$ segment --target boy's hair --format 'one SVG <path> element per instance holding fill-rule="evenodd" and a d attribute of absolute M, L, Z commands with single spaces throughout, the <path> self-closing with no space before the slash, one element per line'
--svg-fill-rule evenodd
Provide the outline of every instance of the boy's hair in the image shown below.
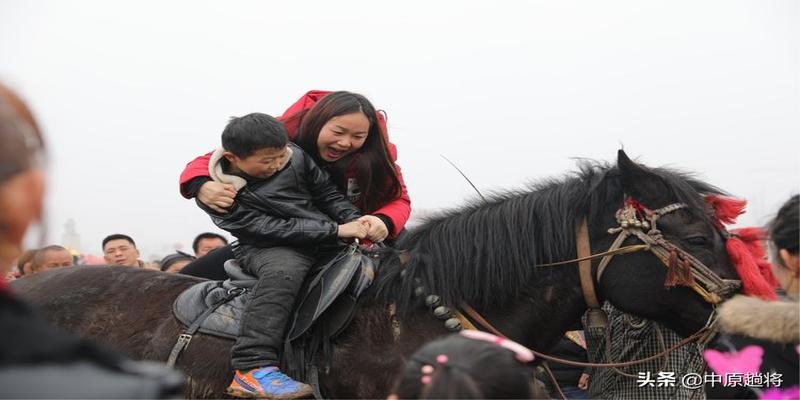
<path fill-rule="evenodd" d="M 260 113 L 252 113 L 241 117 L 232 117 L 222 133 L 222 147 L 240 158 L 245 158 L 251 155 L 258 150 L 266 148 L 282 148 L 286 146 L 288 142 L 286 130 L 282 123 L 276 119 L 266 114 Z"/>
<path fill-rule="evenodd" d="M 112 234 L 103 239 L 102 244 L 102 248 L 104 249 L 106 244 L 110 241 L 115 240 L 125 240 L 129 242 L 133 245 L 135 249 L 136 245 L 133 239 L 129 236 L 122 234 Z"/>

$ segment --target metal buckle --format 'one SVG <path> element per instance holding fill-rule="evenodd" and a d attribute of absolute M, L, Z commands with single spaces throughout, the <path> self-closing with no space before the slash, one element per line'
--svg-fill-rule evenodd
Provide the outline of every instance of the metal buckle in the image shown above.
<path fill-rule="evenodd" d="M 191 341 L 193 336 L 190 334 L 180 334 L 178 338 L 178 343 L 180 343 L 181 348 L 183 348 L 187 347 L 190 342 Z"/>

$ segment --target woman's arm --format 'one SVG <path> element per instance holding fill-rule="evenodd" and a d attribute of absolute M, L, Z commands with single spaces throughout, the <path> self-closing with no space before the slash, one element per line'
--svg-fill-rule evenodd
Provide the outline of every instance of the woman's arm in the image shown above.
<path fill-rule="evenodd" d="M 199 182 L 195 179 L 204 177 L 210 179 L 210 175 L 208 171 L 210 157 L 212 153 L 210 152 L 202 156 L 196 158 L 187 164 L 180 176 L 179 182 L 181 195 L 188 199 L 195 197 L 199 188 L 193 188 L 192 182 Z"/>
<path fill-rule="evenodd" d="M 208 153 L 195 159 L 189 163 L 181 174 L 180 179 L 180 191 L 183 196 L 188 199 L 195 197 L 202 203 L 219 213 L 225 213 L 226 209 L 230 208 L 233 203 L 237 192 L 233 185 L 212 181 L 209 175 L 208 168 L 210 158 L 212 153 Z"/>
<path fill-rule="evenodd" d="M 394 164 L 401 187 L 401 196 L 391 201 L 390 201 L 371 213 L 373 215 L 386 217 L 390 222 L 390 226 L 386 227 L 391 230 L 389 237 L 394 238 L 403 230 L 409 218 L 411 210 L 411 201 L 405 185 L 400 168 L 396 163 Z"/>

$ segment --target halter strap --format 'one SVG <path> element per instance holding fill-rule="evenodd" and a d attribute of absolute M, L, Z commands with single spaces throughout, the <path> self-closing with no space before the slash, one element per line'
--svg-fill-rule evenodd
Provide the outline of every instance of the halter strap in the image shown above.
<path fill-rule="evenodd" d="M 591 260 L 587 257 L 591 255 L 591 250 L 589 242 L 588 227 L 585 217 L 576 230 L 577 244 L 577 251 L 580 282 L 584 298 L 589 309 L 600 309 L 600 305 L 596 294 L 594 282 L 591 269 Z"/>

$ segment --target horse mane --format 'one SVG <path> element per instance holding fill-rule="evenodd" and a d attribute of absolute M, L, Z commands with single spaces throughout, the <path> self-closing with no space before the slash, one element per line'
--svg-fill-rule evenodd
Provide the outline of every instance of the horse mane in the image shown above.
<path fill-rule="evenodd" d="M 481 199 L 473 199 L 464 205 L 428 218 L 401 240 L 397 247 L 408 251 L 410 258 L 403 268 L 396 262 L 384 266 L 376 284 L 378 293 L 397 303 L 400 310 L 410 310 L 420 300 L 414 293 L 418 286 L 424 287 L 424 294 L 437 294 L 445 305 L 454 306 L 466 302 L 479 310 L 507 305 L 516 300 L 530 285 L 531 279 L 551 279 L 561 267 L 533 268 L 538 264 L 567 260 L 576 257 L 575 227 L 585 216 L 590 225 L 621 206 L 623 201 L 622 182 L 618 168 L 607 163 L 580 159 L 577 171 L 557 179 L 551 178 L 529 183 L 525 189 L 492 193 L 484 203 Z M 695 216 L 711 220 L 710 211 L 701 196 L 705 194 L 723 194 L 717 188 L 693 178 L 690 174 L 663 168 L 648 169 L 660 178 L 678 202 L 686 203 Z"/>

